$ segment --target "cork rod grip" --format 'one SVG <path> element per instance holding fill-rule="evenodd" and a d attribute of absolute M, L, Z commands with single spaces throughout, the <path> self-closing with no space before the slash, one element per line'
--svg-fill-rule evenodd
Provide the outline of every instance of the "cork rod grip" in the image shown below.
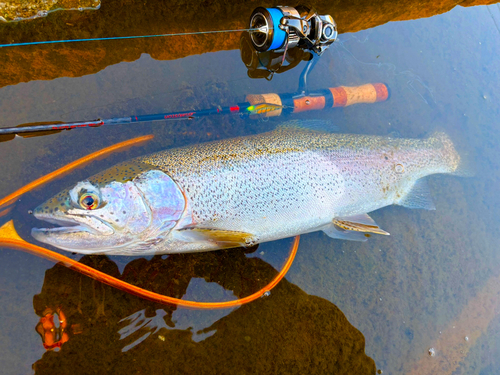
<path fill-rule="evenodd" d="M 332 107 L 345 107 L 353 104 L 364 103 L 373 103 L 387 100 L 389 96 L 389 91 L 386 85 L 382 83 L 372 83 L 353 87 L 341 86 L 327 89 L 315 94 L 311 94 L 311 96 L 305 96 L 293 97 L 289 94 L 280 94 L 273 93 L 253 95 L 247 95 L 246 100 L 253 105 L 264 104 L 262 103 L 274 104 L 285 108 L 289 108 L 289 112 L 295 113 L 314 110 L 319 110 Z M 282 114 L 282 109 L 278 109 L 262 114 L 266 117 L 278 116 Z"/>
<path fill-rule="evenodd" d="M 333 102 L 333 107 L 343 107 L 360 103 L 371 103 L 388 100 L 389 92 L 387 86 L 382 83 L 375 83 L 373 84 L 369 84 L 353 87 L 342 86 L 334 88 L 328 88 L 332 94 L 334 103 Z"/>

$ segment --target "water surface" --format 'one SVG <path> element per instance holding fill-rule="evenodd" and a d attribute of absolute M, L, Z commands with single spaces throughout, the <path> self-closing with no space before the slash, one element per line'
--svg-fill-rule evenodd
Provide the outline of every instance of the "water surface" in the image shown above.
<path fill-rule="evenodd" d="M 285 280 L 267 297 L 234 310 L 196 311 L 154 304 L 109 288 L 61 266 L 11 249 L 0 250 L 1 364 L 4 373 L 228 373 L 324 373 L 368 374 L 380 369 L 385 374 L 436 373 L 431 367 L 439 363 L 440 373 L 495 374 L 500 370 L 500 319 L 495 313 L 500 305 L 498 245 L 500 206 L 498 190 L 500 174 L 499 151 L 500 10 L 498 5 L 438 8 L 423 3 L 421 16 L 385 2 L 386 18 L 370 10 L 374 6 L 326 8 L 316 3 L 319 13 L 329 11 L 339 24 L 340 38 L 320 59 L 308 79 L 311 90 L 384 81 L 392 90 L 389 101 L 291 117 L 329 119 L 343 132 L 421 138 L 443 129 L 474 165 L 475 177 L 433 176 L 429 179 L 436 211 L 413 210 L 394 206 L 375 211 L 371 217 L 392 236 L 373 236 L 365 243 L 332 240 L 320 232 L 302 236 L 298 255 Z M 1 127 L 29 122 L 85 120 L 229 105 L 243 101 L 247 94 L 295 92 L 304 63 L 268 81 L 250 78 L 237 50 L 240 34 L 215 38 L 200 36 L 172 42 L 168 40 L 103 42 L 71 46 L 35 46 L 0 52 L 5 63 L 0 94 Z M 155 134 L 153 142 L 94 163 L 23 197 L 3 222 L 12 218 L 21 236 L 31 242 L 30 229 L 40 224 L 27 212 L 58 191 L 121 160 L 162 149 L 272 130 L 279 119 L 266 121 L 222 116 L 186 122 L 154 123 L 67 131 L 55 135 L 0 142 L 0 193 L 2 197 L 38 177 L 95 150 L 142 134 Z M 250 255 L 239 249 L 207 253 L 143 258 L 111 257 L 84 257 L 81 261 L 130 282 L 172 296 L 209 301 L 225 300 L 250 294 L 269 282 L 287 257 L 290 240 L 262 245 Z M 43 19 L 1 27 L 12 40 L 40 40 L 102 35 L 104 28 L 92 28 L 87 17 L 111 17 L 112 10 L 128 17 L 116 17 L 116 22 L 122 35 L 155 32 L 141 16 L 134 25 L 133 12 L 104 5 L 91 15 L 51 13 Z M 62 311 L 67 318 L 69 338 L 58 350 L 46 350 L 35 327 L 48 311 Z M 234 5 L 218 25 L 210 16 L 192 27 L 198 31 L 243 26 L 256 4 Z M 167 12 L 153 1 L 142 5 L 146 14 Z M 190 27 L 174 20 L 172 28 L 179 31 Z M 61 33 L 42 32 L 52 25 Z M 374 14 L 364 22 L 361 15 Z"/>

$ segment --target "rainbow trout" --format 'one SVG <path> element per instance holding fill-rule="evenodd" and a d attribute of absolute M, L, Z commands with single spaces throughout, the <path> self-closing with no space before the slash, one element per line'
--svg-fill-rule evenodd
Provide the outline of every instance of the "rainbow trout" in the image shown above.
<path fill-rule="evenodd" d="M 366 240 L 370 233 L 388 235 L 366 213 L 393 204 L 414 208 L 434 209 L 424 177 L 436 173 L 461 174 L 461 160 L 450 139 L 443 133 L 437 133 L 424 140 L 327 133 L 299 129 L 283 128 L 272 132 L 168 150 L 137 158 L 114 166 L 58 194 L 37 208 L 34 213 L 37 218 L 62 226 L 54 228 L 33 229 L 32 234 L 37 240 L 69 251 L 88 254 L 138 255 L 203 251 L 251 245 L 321 230 L 331 237 L 348 240 Z"/>

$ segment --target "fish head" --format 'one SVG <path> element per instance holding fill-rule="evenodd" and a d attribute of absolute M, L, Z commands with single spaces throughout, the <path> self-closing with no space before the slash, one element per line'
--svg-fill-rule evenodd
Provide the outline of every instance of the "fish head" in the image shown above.
<path fill-rule="evenodd" d="M 172 178 L 160 170 L 139 170 L 139 174 L 134 177 L 122 175 L 118 178 L 113 178 L 110 171 L 104 179 L 102 173 L 88 180 L 79 182 L 71 188 L 64 190 L 34 210 L 34 217 L 60 226 L 53 228 L 32 228 L 32 235 L 37 240 L 68 251 L 87 254 L 107 254 L 134 255 L 154 253 L 155 246 L 165 240 L 182 216 L 186 205 L 184 194 Z"/>

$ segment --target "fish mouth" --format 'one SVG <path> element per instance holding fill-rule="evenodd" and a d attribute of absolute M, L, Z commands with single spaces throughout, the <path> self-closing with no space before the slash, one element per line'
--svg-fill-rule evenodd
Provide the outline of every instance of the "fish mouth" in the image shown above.
<path fill-rule="evenodd" d="M 34 231 L 59 232 L 64 232 L 73 233 L 79 231 L 84 231 L 96 235 L 109 235 L 114 234 L 115 230 L 105 221 L 93 216 L 82 214 L 64 214 L 64 216 L 56 216 L 52 214 L 42 213 L 35 213 L 34 216 L 38 219 L 59 226 L 54 228 L 33 228 Z"/>
<path fill-rule="evenodd" d="M 96 249 L 90 244 L 95 241 L 114 234 L 115 230 L 106 222 L 96 217 L 83 214 L 64 214 L 64 216 L 45 213 L 35 213 L 34 216 L 38 219 L 59 226 L 55 227 L 37 228 L 32 228 L 31 234 L 36 240 L 65 250 L 89 253 L 95 253 Z"/>

